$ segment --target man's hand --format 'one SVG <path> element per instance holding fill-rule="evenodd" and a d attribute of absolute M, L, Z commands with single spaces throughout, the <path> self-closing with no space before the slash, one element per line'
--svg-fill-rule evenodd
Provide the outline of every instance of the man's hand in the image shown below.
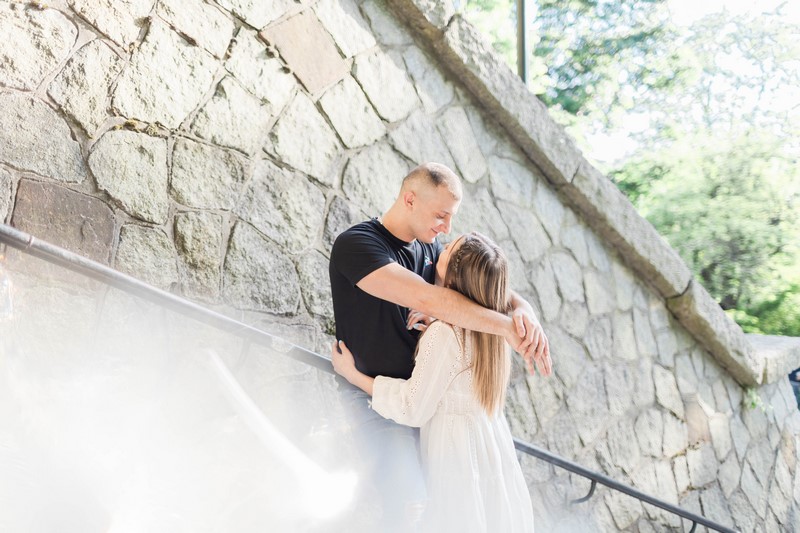
<path fill-rule="evenodd" d="M 512 343 L 518 353 L 522 356 L 531 375 L 535 374 L 534 361 L 542 376 L 549 376 L 552 372 L 552 362 L 549 349 L 549 342 L 543 330 L 530 305 L 526 301 L 526 305 L 517 306 L 512 313 L 512 320 L 518 337 L 516 346 Z"/>

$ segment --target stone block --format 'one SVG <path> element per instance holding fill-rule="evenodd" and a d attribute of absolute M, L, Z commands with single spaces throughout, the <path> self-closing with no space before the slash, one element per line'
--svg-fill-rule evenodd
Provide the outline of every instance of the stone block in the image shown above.
<path fill-rule="evenodd" d="M 52 183 L 45 183 L 22 179 L 17 188 L 16 202 L 11 224 L 18 229 L 32 235 L 37 238 L 63 248 L 87 258 L 105 264 L 109 264 L 115 229 L 115 218 L 112 210 L 105 202 Z M 0 176 L 5 172 L 0 169 Z"/>
<path fill-rule="evenodd" d="M 211 88 L 218 63 L 216 59 L 204 50 L 191 44 L 156 19 L 151 24 L 145 39 L 119 77 L 113 98 L 113 105 L 123 116 L 151 123 L 159 123 L 170 129 L 177 128 L 200 103 L 203 97 Z"/>
<path fill-rule="evenodd" d="M 664 414 L 664 455 L 667 457 L 672 457 L 683 452 L 688 447 L 688 431 L 685 422 L 677 418 L 671 413 Z M 678 476 L 678 472 L 676 472 L 676 477 Z"/>
<path fill-rule="evenodd" d="M 734 414 L 731 418 L 730 424 L 733 443 L 738 459 L 743 460 L 751 438 L 752 438 L 746 426 L 738 415 Z"/>
<path fill-rule="evenodd" d="M 605 358 L 611 357 L 612 354 L 613 344 L 611 321 L 608 317 L 592 317 L 587 329 L 587 332 L 584 339 L 588 353 L 592 359 L 596 361 Z"/>
<path fill-rule="evenodd" d="M 261 100 L 247 92 L 240 84 L 230 77 L 226 77 L 219 82 L 213 95 L 198 111 L 191 125 L 191 131 L 199 137 L 217 145 L 235 149 L 252 157 L 258 153 L 270 128 L 273 117 L 271 106 L 263 104 Z"/>
<path fill-rule="evenodd" d="M 729 418 L 725 414 L 719 413 L 714 413 L 709 419 L 709 428 L 713 445 L 719 461 L 723 461 L 730 451 L 732 447 L 732 443 Z"/>
<path fill-rule="evenodd" d="M 625 530 L 637 521 L 644 511 L 642 504 L 639 500 L 617 491 L 610 491 L 605 495 L 604 500 L 612 515 L 614 522 L 619 531 Z"/>
<path fill-rule="evenodd" d="M 406 161 L 386 143 L 382 142 L 368 147 L 353 155 L 345 167 L 342 182 L 342 190 L 353 203 L 360 207 L 362 211 L 372 216 L 379 216 L 388 210 L 398 196 L 403 179 L 411 169 Z"/>
<path fill-rule="evenodd" d="M 609 275 L 611 268 L 611 256 L 608 248 L 598 237 L 594 232 L 587 230 L 583 232 L 589 254 L 590 264 L 600 272 Z"/>
<path fill-rule="evenodd" d="M 587 357 L 585 349 L 581 343 L 556 326 L 552 326 L 548 329 L 547 334 L 550 345 L 553 354 L 557 354 L 557 364 L 554 364 L 554 374 L 559 377 L 567 390 L 572 390 L 579 382 L 582 373 L 585 368 L 585 364 Z"/>
<path fill-rule="evenodd" d="M 453 221 L 452 236 L 473 231 L 480 232 L 498 242 L 508 239 L 510 235 L 509 230 L 495 204 L 494 200 L 487 189 L 482 188 L 465 195 L 463 199 L 457 216 Z"/>
<path fill-rule="evenodd" d="M 533 204 L 533 195 L 540 178 L 533 172 L 514 160 L 496 156 L 490 156 L 483 165 L 483 172 L 487 169 L 486 165 L 488 162 L 489 178 L 495 198 L 508 202 L 528 211 Z"/>
<path fill-rule="evenodd" d="M 39 100 L 16 94 L 5 93 L 0 95 L 0 107 L 3 111 L 0 115 L 0 163 L 4 163 L 20 170 L 27 171 L 62 182 L 79 183 L 84 180 L 86 173 L 79 144 L 73 140 L 71 130 L 64 120 L 47 105 Z"/>
<path fill-rule="evenodd" d="M 341 147 L 333 131 L 309 98 L 303 92 L 298 92 L 269 134 L 271 148 L 283 162 L 313 177 L 325 185 L 333 186 L 336 177 L 330 173 L 333 161 L 338 157 Z"/>
<path fill-rule="evenodd" d="M 414 83 L 415 88 L 424 110 L 428 113 L 435 113 L 455 100 L 456 91 L 452 83 L 446 79 L 438 66 L 432 61 L 416 46 L 410 46 L 403 54 L 404 60 L 409 73 Z M 472 176 L 468 174 L 464 177 L 469 181 Z M 466 172 L 463 168 L 461 172 Z"/>
<path fill-rule="evenodd" d="M 110 102 L 109 95 L 110 88 L 123 66 L 122 59 L 107 45 L 98 39 L 89 42 L 74 54 L 48 88 L 48 93 L 62 108 L 65 112 L 76 120 L 88 134 L 92 135 L 109 116 L 108 110 Z"/>
<path fill-rule="evenodd" d="M 635 433 L 642 451 L 646 455 L 653 457 L 661 457 L 663 449 L 663 419 L 660 411 L 654 408 L 650 408 L 639 415 L 636 420 L 635 425 Z"/>
<path fill-rule="evenodd" d="M 273 115 L 278 114 L 290 100 L 294 91 L 299 86 L 296 78 L 292 75 L 290 70 L 283 65 L 273 49 L 268 48 L 255 32 L 242 25 L 239 30 L 229 50 L 230 55 L 225 63 L 225 69 L 234 76 L 248 92 L 260 99 L 268 108 Z"/>
<path fill-rule="evenodd" d="M 585 302 L 586 300 L 583 279 L 583 273 L 579 265 L 571 255 L 563 252 L 556 252 L 550 255 L 556 278 L 558 281 L 559 290 L 562 296 L 566 301 L 579 302 Z"/>
<path fill-rule="evenodd" d="M 170 184 L 170 192 L 174 200 L 185 206 L 202 209 L 232 210 L 239 195 L 245 178 L 242 162 L 233 152 L 183 138 L 177 138 L 173 151 Z"/>
<path fill-rule="evenodd" d="M 765 364 L 764 371 L 764 383 L 773 383 L 784 379 L 788 373 L 800 366 L 800 339 L 795 337 L 747 334 L 746 338 L 759 358 L 763 359 Z"/>
<path fill-rule="evenodd" d="M 340 81 L 347 73 L 349 69 L 347 62 L 342 58 L 332 38 L 322 25 L 312 10 L 306 10 L 267 28 L 261 34 L 268 42 L 275 46 L 283 59 L 309 93 L 313 94 Z"/>
<path fill-rule="evenodd" d="M 170 289 L 179 282 L 175 246 L 163 230 L 134 224 L 126 224 L 121 228 L 119 241 L 115 261 L 115 269 L 162 289 Z"/>
<path fill-rule="evenodd" d="M 585 273 L 584 283 L 586 298 L 589 311 L 592 315 L 606 314 L 614 311 L 613 295 L 611 294 L 607 276 L 605 276 L 593 271 L 590 271 Z"/>
<path fill-rule="evenodd" d="M 393 53 L 386 53 L 377 48 L 374 52 L 360 54 L 355 60 L 353 66 L 353 74 L 380 116 L 388 122 L 397 122 L 407 117 L 415 109 L 419 106 L 420 102 L 413 85 L 407 74 L 404 62 L 400 55 Z"/>
<path fill-rule="evenodd" d="M 626 365 L 608 365 L 604 365 L 606 392 L 608 397 L 609 407 L 612 416 L 618 416 L 626 414 L 633 406 L 633 400 L 635 385 L 634 381 L 635 375 L 631 368 Z"/>
<path fill-rule="evenodd" d="M 546 252 L 551 247 L 551 242 L 538 219 L 528 210 L 521 208 L 516 205 L 502 200 L 497 200 L 497 206 L 502 218 L 511 230 L 511 237 L 520 253 L 521 260 L 526 263 L 536 263 Z"/>
<path fill-rule="evenodd" d="M 528 276 L 538 295 L 543 320 L 546 322 L 552 322 L 558 317 L 562 304 L 562 300 L 558 292 L 555 276 L 552 266 L 549 260 L 545 257 L 539 265 L 535 267 Z"/>
<path fill-rule="evenodd" d="M 740 464 L 736 458 L 735 454 L 730 454 L 726 460 L 720 466 L 718 475 L 720 486 L 726 499 L 730 498 L 732 493 L 738 488 L 742 470 Z"/>
<path fill-rule="evenodd" d="M 637 349 L 641 356 L 645 356 L 649 358 L 655 358 L 658 354 L 657 346 L 649 320 L 649 314 L 635 306 L 633 310 L 633 317 Z"/>
<path fill-rule="evenodd" d="M 311 251 L 298 257 L 296 261 L 303 298 L 307 310 L 314 316 L 322 319 L 328 331 L 332 334 L 333 322 L 333 311 L 328 270 L 329 262 L 327 258 L 317 251 Z"/>
<path fill-rule="evenodd" d="M 330 250 L 337 236 L 342 232 L 363 219 L 357 208 L 339 196 L 334 196 L 328 209 L 323 236 L 324 245 L 326 250 Z"/>
<path fill-rule="evenodd" d="M 599 438 L 606 423 L 608 412 L 608 402 L 605 391 L 603 371 L 596 368 L 589 368 L 581 377 L 580 385 L 567 396 L 566 401 L 569 411 L 576 423 L 579 435 L 584 446 L 593 446 L 595 441 Z"/>
<path fill-rule="evenodd" d="M 533 205 L 535 214 L 541 222 L 554 244 L 560 244 L 561 231 L 566 214 L 566 209 L 561 198 L 547 185 L 541 181 L 534 194 L 534 200 Z"/>
<path fill-rule="evenodd" d="M 217 0 L 217 4 L 234 14 L 245 21 L 251 26 L 257 29 L 261 29 L 270 23 L 280 18 L 292 10 L 297 7 L 295 0 L 271 0 L 267 2 L 260 0 Z"/>
<path fill-rule="evenodd" d="M 296 315 L 300 299 L 300 290 L 297 272 L 293 262 L 271 242 L 259 234 L 256 229 L 244 222 L 239 222 L 234 226 L 225 258 L 223 272 L 223 296 L 228 303 L 240 309 L 263 311 L 279 315 Z"/>
<path fill-rule="evenodd" d="M 458 170 L 463 179 L 471 183 L 479 181 L 486 173 L 488 169 L 486 161 L 475 137 L 466 113 L 462 107 L 451 107 L 440 116 L 437 122 L 437 128 L 455 161 Z M 519 180 L 529 180 L 533 183 L 531 173 L 522 167 L 518 167 L 521 173 L 512 175 Z"/>
<path fill-rule="evenodd" d="M 234 21 L 212 5 L 199 0 L 160 0 L 155 8 L 158 15 L 179 32 L 193 40 L 200 46 L 218 58 L 222 58 L 227 50 L 235 29 Z"/>
<path fill-rule="evenodd" d="M 756 526 L 760 521 L 751 504 L 741 491 L 736 491 L 729 500 L 731 515 L 737 528 L 741 531 L 756 531 Z"/>
<path fill-rule="evenodd" d="M 6 170 L 0 166 L 0 223 L 4 223 L 11 209 L 12 204 L 12 200 L 11 196 L 12 192 L 13 178 L 11 174 Z"/>
<path fill-rule="evenodd" d="M 706 486 L 716 479 L 718 470 L 718 465 L 713 448 L 710 444 L 706 443 L 697 448 L 690 448 L 686 453 L 687 463 L 689 471 L 689 476 L 693 487 L 698 488 Z"/>
<path fill-rule="evenodd" d="M 658 351 L 658 360 L 661 365 L 668 368 L 673 368 L 675 364 L 675 356 L 678 350 L 676 336 L 672 330 L 667 329 L 659 332 L 656 336 L 656 343 Z"/>
<path fill-rule="evenodd" d="M 673 413 L 680 419 L 683 419 L 685 414 L 683 401 L 679 392 L 674 374 L 659 365 L 654 365 L 653 370 L 653 379 L 655 384 L 656 398 L 659 404 Z"/>
<path fill-rule="evenodd" d="M 743 465 L 741 480 L 741 489 L 748 501 L 759 517 L 764 518 L 766 514 L 767 506 L 767 492 L 764 486 L 758 480 L 751 470 L 750 466 L 745 463 Z"/>
<path fill-rule="evenodd" d="M 704 516 L 713 521 L 722 524 L 729 524 L 731 515 L 729 507 L 725 497 L 718 486 L 715 484 L 700 492 L 700 500 Z"/>
<path fill-rule="evenodd" d="M 0 7 L 0 28 L 3 28 L 3 37 L 0 41 L 0 55 L 3 59 L 3 67 L 0 71 L 0 86 L 20 90 L 31 91 L 37 87 L 47 75 L 59 64 L 66 59 L 78 35 L 77 27 L 56 9 L 31 9 L 26 5 L 14 2 L 4 2 Z"/>
<path fill-rule="evenodd" d="M 222 216 L 214 213 L 204 212 L 187 212 L 176 215 L 174 228 L 176 244 L 185 278 L 183 282 L 184 294 L 213 301 L 218 297 L 221 277 L 221 251 L 223 224 Z"/>
<path fill-rule="evenodd" d="M 93 147 L 88 159 L 88 163 L 97 181 L 98 187 L 108 192 L 112 199 L 131 215 L 145 221 L 160 224 L 166 222 L 169 206 L 168 194 L 167 145 L 164 139 L 128 131 L 121 130 L 106 132 Z"/>
<path fill-rule="evenodd" d="M 314 10 L 321 23 L 333 38 L 338 48 L 346 58 L 352 57 L 376 45 L 376 40 L 367 22 L 360 13 L 357 4 L 352 0 L 322 0 L 314 6 Z"/>
<path fill-rule="evenodd" d="M 611 266 L 612 274 L 614 283 L 616 299 L 616 306 L 621 311 L 626 311 L 632 309 L 633 305 L 633 292 L 635 285 L 635 281 L 632 273 L 628 268 L 617 261 L 614 261 Z"/>
<path fill-rule="evenodd" d="M 369 21 L 373 34 L 381 44 L 388 46 L 399 46 L 403 47 L 414 44 L 414 40 L 404 24 L 398 24 L 395 15 L 391 14 L 388 9 L 385 0 L 367 0 L 362 2 L 361 9 Z"/>
<path fill-rule="evenodd" d="M 685 455 L 679 455 L 673 459 L 672 464 L 674 476 L 676 483 L 676 487 L 679 494 L 685 493 L 690 488 L 690 483 L 688 465 Z"/>
<path fill-rule="evenodd" d="M 320 190 L 302 175 L 283 169 L 266 160 L 262 160 L 257 164 L 252 178 L 249 183 L 235 212 L 240 217 L 248 222 L 291 254 L 312 248 L 321 227 L 323 214 L 321 208 L 325 203 L 325 197 Z"/>
<path fill-rule="evenodd" d="M 386 128 L 367 99 L 361 88 L 351 76 L 347 75 L 344 79 L 329 89 L 320 97 L 319 102 L 345 146 L 352 148 L 363 146 L 374 142 L 386 133 Z"/>
<path fill-rule="evenodd" d="M 421 111 L 416 111 L 389 133 L 393 146 L 412 161 L 419 163 L 428 162 L 436 162 L 444 165 L 451 169 L 455 169 L 456 165 L 442 137 L 433 120 Z"/>
<path fill-rule="evenodd" d="M 589 347 L 584 338 L 588 327 L 589 319 L 589 315 L 586 307 L 580 304 L 568 303 L 564 305 L 564 310 L 559 319 L 559 325 L 568 333 L 576 339 L 582 339 L 587 347 Z"/>
<path fill-rule="evenodd" d="M 628 361 L 633 361 L 637 359 L 638 355 L 635 342 L 635 336 L 632 317 L 630 313 L 623 313 L 617 312 L 612 316 L 613 336 L 613 350 L 612 357 Z"/>
<path fill-rule="evenodd" d="M 763 377 L 764 361 L 758 358 L 738 325 L 733 321 L 698 283 L 693 282 L 684 295 L 668 300 L 668 307 L 678 319 L 704 346 L 727 371 L 742 385 L 755 385 L 761 383 Z"/>
<path fill-rule="evenodd" d="M 154 5 L 154 0 L 69 0 L 70 7 L 84 19 L 123 48 L 127 47 L 137 39 L 141 30 L 142 22 L 147 19 Z"/>

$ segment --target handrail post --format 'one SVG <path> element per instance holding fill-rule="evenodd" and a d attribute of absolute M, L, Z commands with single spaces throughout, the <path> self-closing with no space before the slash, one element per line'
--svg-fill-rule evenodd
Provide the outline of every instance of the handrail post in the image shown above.
<path fill-rule="evenodd" d="M 528 5 L 529 0 L 516 0 L 517 28 L 517 66 L 518 74 L 527 87 L 528 81 L 528 24 L 527 17 L 529 12 Z"/>

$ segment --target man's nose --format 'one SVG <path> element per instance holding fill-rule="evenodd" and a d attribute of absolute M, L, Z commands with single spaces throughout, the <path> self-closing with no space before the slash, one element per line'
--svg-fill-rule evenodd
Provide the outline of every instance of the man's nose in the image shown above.
<path fill-rule="evenodd" d="M 449 219 L 445 219 L 440 226 L 440 232 L 445 234 L 449 234 L 451 229 L 451 220 Z"/>

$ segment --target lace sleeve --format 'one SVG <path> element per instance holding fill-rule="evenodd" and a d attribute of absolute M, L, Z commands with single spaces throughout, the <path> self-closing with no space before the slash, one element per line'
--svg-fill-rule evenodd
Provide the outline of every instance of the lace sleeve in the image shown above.
<path fill-rule="evenodd" d="M 408 426 L 419 427 L 425 424 L 433 415 L 448 386 L 457 372 L 459 348 L 459 343 L 451 326 L 440 321 L 433 322 L 420 340 L 419 352 L 411 378 L 407 380 L 377 376 L 374 382 L 372 408 L 384 417 Z"/>

